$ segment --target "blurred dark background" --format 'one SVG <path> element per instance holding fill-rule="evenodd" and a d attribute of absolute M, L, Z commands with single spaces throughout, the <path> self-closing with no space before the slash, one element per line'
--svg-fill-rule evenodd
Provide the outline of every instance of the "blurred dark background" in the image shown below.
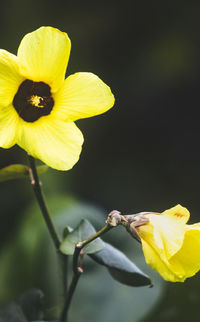
<path fill-rule="evenodd" d="M 96 74 L 110 86 L 116 98 L 115 107 L 105 114 L 94 118 L 78 121 L 77 124 L 84 134 L 85 141 L 80 160 L 71 171 L 65 173 L 50 170 L 47 179 L 44 179 L 44 188 L 48 197 L 58 193 L 74 196 L 79 199 L 101 207 L 107 211 L 117 209 L 125 213 L 147 210 L 162 211 L 179 203 L 188 208 L 191 213 L 191 222 L 200 221 L 199 185 L 200 179 L 200 153 L 199 149 L 200 135 L 199 117 L 200 51 L 200 3 L 196 1 L 126 1 L 94 1 L 9 0 L 0 2 L 0 47 L 15 54 L 22 38 L 25 34 L 43 25 L 54 26 L 68 33 L 73 44 L 67 74 L 83 71 L 89 71 Z M 162 298 L 145 321 L 200 321 L 196 314 L 200 299 L 197 276 L 184 284 L 174 285 L 166 283 Z M 22 223 L 24 210 L 34 199 L 29 183 L 22 181 L 11 181 L 0 185 L 1 218 L 0 233 L 0 247 L 3 249 Z M 0 167 L 15 163 L 27 163 L 25 152 L 17 147 L 7 150 L 0 149 Z M 188 303 L 187 309 L 183 309 L 184 303 Z"/>

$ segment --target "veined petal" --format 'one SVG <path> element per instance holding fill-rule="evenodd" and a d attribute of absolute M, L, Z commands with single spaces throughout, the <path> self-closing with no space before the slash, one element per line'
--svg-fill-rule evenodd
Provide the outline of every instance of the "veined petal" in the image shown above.
<path fill-rule="evenodd" d="M 55 100 L 56 104 L 53 112 L 58 118 L 63 119 L 69 119 L 74 121 L 78 119 L 90 117 L 106 112 L 109 109 L 114 105 L 114 97 L 109 87 L 98 77 L 92 73 L 85 73 L 76 73 L 70 76 L 65 80 L 64 84 L 61 88 L 55 95 Z"/>
<path fill-rule="evenodd" d="M 150 223 L 143 226 L 138 227 L 138 232 L 141 237 L 150 245 L 162 256 L 168 259 L 176 253 L 181 247 L 184 239 L 185 229 L 185 223 L 189 217 L 189 211 L 185 208 L 180 205 L 179 205 L 167 210 L 160 214 L 156 214 L 154 213 L 145 215 L 149 218 Z"/>
<path fill-rule="evenodd" d="M 193 225 L 187 225 L 187 229 L 185 235 L 184 241 L 182 247 L 170 260 L 170 264 L 174 267 L 181 264 L 183 271 L 184 269 L 185 278 L 190 277 L 197 273 L 200 269 L 200 223 Z"/>
<path fill-rule="evenodd" d="M 136 229 L 141 239 L 144 255 L 147 263 L 161 275 L 166 280 L 174 282 L 184 282 L 185 279 L 192 276 L 200 270 L 200 223 L 190 225 L 184 224 L 188 221 L 189 213 L 187 209 L 179 205 L 178 205 L 158 215 L 155 213 L 147 213 L 146 215 L 149 219 L 148 223 L 142 226 L 138 226 Z"/>
<path fill-rule="evenodd" d="M 142 246 L 146 262 L 149 265 L 161 275 L 165 280 L 173 282 L 182 282 L 184 281 L 183 272 L 179 272 L 179 274 L 170 267 L 170 265 L 167 260 L 163 260 L 159 253 L 156 252 L 154 248 L 153 248 L 147 243 L 143 240 L 142 241 Z"/>
<path fill-rule="evenodd" d="M 188 210 L 184 207 L 179 204 L 169 209 L 164 211 L 161 215 L 167 216 L 174 220 L 174 222 L 177 221 L 179 223 L 186 224 L 190 217 L 190 214 Z"/>
<path fill-rule="evenodd" d="M 21 73 L 27 78 L 37 82 L 42 81 L 50 85 L 53 92 L 57 91 L 60 87 L 63 81 L 64 81 L 65 73 L 70 54 L 71 44 L 70 40 L 67 34 L 58 30 L 58 29 L 50 27 L 42 27 L 28 34 L 22 39 L 18 51 L 18 56 L 20 61 L 22 65 L 21 69 Z"/>
<path fill-rule="evenodd" d="M 19 126 L 19 117 L 12 105 L 4 107 L 0 107 L 0 147 L 6 148 L 10 148 L 11 147 L 16 143 L 19 129 L 18 124 Z"/>
<path fill-rule="evenodd" d="M 0 106 L 7 106 L 12 103 L 14 96 L 15 95 L 17 91 L 19 86 L 24 79 L 24 77 L 20 75 L 19 70 L 18 57 L 4 50 L 0 50 Z"/>
<path fill-rule="evenodd" d="M 58 170 L 67 170 L 71 169 L 78 160 L 81 151 L 81 147 L 83 142 L 83 137 L 81 132 L 76 126 L 73 122 L 66 122 L 55 120 L 47 116 L 43 116 L 38 121 L 31 123 L 25 122 L 21 119 L 21 126 L 23 129 L 20 137 L 17 143 L 20 146 L 25 150 L 32 156 L 41 160 L 49 166 Z"/>

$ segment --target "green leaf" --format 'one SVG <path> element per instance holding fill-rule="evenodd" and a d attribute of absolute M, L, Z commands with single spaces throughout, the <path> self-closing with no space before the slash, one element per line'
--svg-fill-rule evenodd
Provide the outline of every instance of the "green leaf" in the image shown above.
<path fill-rule="evenodd" d="M 20 297 L 6 305 L 5 307 L 0 310 L 0 322 L 26 322 L 35 320 L 36 322 L 39 319 L 43 318 L 43 299 L 44 295 L 43 294 L 40 290 L 36 289 L 32 289 L 20 295 Z"/>
<path fill-rule="evenodd" d="M 28 321 L 37 320 L 43 318 L 44 295 L 42 291 L 38 289 L 31 289 L 22 294 L 16 301 L 21 308 Z"/>
<path fill-rule="evenodd" d="M 77 227 L 76 229 L 71 232 L 65 230 L 66 237 L 65 238 L 60 247 L 60 251 L 65 254 L 68 255 L 73 255 L 75 248 L 75 246 L 78 242 L 83 241 L 96 233 L 95 229 L 89 221 L 85 219 L 83 219 Z M 93 241 L 84 247 L 84 252 L 90 254 L 96 252 L 100 250 L 104 247 L 104 242 L 99 238 L 98 238 Z"/>
<path fill-rule="evenodd" d="M 14 165 L 10 165 L 1 169 L 0 170 L 0 182 L 9 181 L 7 180 L 19 179 L 28 178 L 29 176 L 29 167 L 25 165 L 19 164 L 12 164 Z M 48 166 L 44 165 L 40 165 L 42 166 L 37 166 L 38 174 L 42 174 L 46 172 L 48 170 Z"/>
<path fill-rule="evenodd" d="M 28 321 L 24 315 L 22 310 L 21 310 L 20 306 L 15 303 L 16 302 L 11 302 L 11 303 L 7 305 L 2 309 L 0 311 L 0 322 L 28 322 Z"/>
<path fill-rule="evenodd" d="M 139 286 L 152 285 L 150 278 L 144 273 L 133 263 L 120 251 L 114 247 L 107 243 L 104 243 L 105 247 L 101 250 L 97 252 L 90 255 L 90 257 L 98 263 L 107 267 L 111 276 L 119 282 L 130 286 Z"/>
<path fill-rule="evenodd" d="M 70 226 L 66 226 L 63 231 L 63 238 L 65 239 L 66 238 L 68 234 L 70 234 L 73 230 Z"/>
<path fill-rule="evenodd" d="M 19 164 L 12 164 L 14 165 L 10 165 L 1 169 L 0 170 L 0 179 L 1 183 L 3 181 L 13 180 L 11 179 L 26 178 L 29 174 L 29 168 L 27 166 Z"/>

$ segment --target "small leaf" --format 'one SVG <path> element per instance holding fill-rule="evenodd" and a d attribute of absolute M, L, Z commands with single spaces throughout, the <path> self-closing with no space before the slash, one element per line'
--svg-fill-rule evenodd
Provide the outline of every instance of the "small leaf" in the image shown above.
<path fill-rule="evenodd" d="M 101 250 L 97 252 L 90 255 L 90 257 L 98 263 L 107 267 L 111 276 L 119 282 L 130 286 L 139 286 L 152 285 L 151 282 L 150 278 L 144 273 L 133 263 L 120 251 L 109 244 L 104 242 L 105 246 L 102 250 Z"/>
<path fill-rule="evenodd" d="M 76 229 L 71 232 L 68 231 L 68 232 L 65 238 L 60 247 L 61 252 L 67 255 L 73 255 L 75 248 L 75 246 L 78 242 L 83 241 L 88 238 L 95 234 L 96 232 L 94 228 L 88 220 L 84 219 L 85 220 L 81 220 L 80 224 L 78 225 Z M 83 248 L 84 252 L 90 254 L 96 252 L 100 250 L 104 247 L 104 242 L 99 238 L 98 238 L 93 241 Z"/>
<path fill-rule="evenodd" d="M 0 182 L 16 179 L 21 179 L 30 177 L 29 176 L 29 167 L 25 165 L 19 164 L 12 164 L 14 165 L 10 165 L 1 169 L 0 170 Z M 47 171 L 49 167 L 45 165 L 40 165 L 42 166 L 37 166 L 38 174 L 42 174 L 46 172 Z"/>
<path fill-rule="evenodd" d="M 0 170 L 0 179 L 1 183 L 3 181 L 13 180 L 11 179 L 26 178 L 29 174 L 29 168 L 27 166 L 19 164 L 12 164 L 14 165 L 10 165 L 1 169 Z"/>
<path fill-rule="evenodd" d="M 63 231 L 63 238 L 65 239 L 66 238 L 68 234 L 70 234 L 73 230 L 70 226 L 66 226 Z"/>

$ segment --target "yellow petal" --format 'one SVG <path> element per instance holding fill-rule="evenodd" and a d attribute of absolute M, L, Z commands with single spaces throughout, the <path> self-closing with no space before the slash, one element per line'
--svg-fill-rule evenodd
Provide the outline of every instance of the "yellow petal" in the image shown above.
<path fill-rule="evenodd" d="M 143 240 L 142 241 L 142 246 L 146 262 L 146 263 L 159 273 L 165 280 L 173 282 L 180 282 L 184 281 L 184 276 L 183 278 L 181 274 L 182 272 L 179 274 L 176 273 L 176 272 L 170 265 L 167 260 L 163 260 L 159 253 L 156 252 L 154 248 L 153 248 L 147 243 Z"/>
<path fill-rule="evenodd" d="M 55 100 L 56 104 L 53 111 L 58 118 L 63 119 L 77 120 L 78 119 L 85 118 L 97 115 L 105 112 L 109 109 L 114 105 L 114 97 L 109 87 L 98 77 L 92 73 L 85 73 L 76 73 L 70 76 L 65 80 L 64 84 L 57 94 L 55 94 Z"/>
<path fill-rule="evenodd" d="M 17 91 L 19 86 L 24 79 L 19 73 L 19 66 L 17 57 L 8 52 L 4 50 L 0 50 L 0 106 L 7 106 L 12 103 L 14 97 Z"/>
<path fill-rule="evenodd" d="M 53 92 L 59 89 L 64 79 L 67 65 L 69 59 L 71 44 L 70 40 L 66 33 L 62 32 L 57 29 L 50 27 L 42 27 L 28 34 L 23 38 L 20 44 L 18 51 L 18 56 L 20 61 L 23 66 L 21 68 L 21 72 L 25 77 L 34 81 L 42 81 L 46 83 L 51 86 Z"/>
<path fill-rule="evenodd" d="M 145 258 L 147 263 L 161 275 L 165 280 L 182 282 L 187 278 L 192 276 L 200 270 L 200 223 L 192 225 L 186 225 L 189 215 L 188 209 L 178 205 L 166 211 L 159 215 L 153 213 L 145 215 L 149 218 L 149 222 L 143 226 L 137 227 L 137 230 L 141 238 Z"/>
<path fill-rule="evenodd" d="M 180 223 L 184 224 L 189 220 L 190 214 L 188 210 L 184 207 L 179 204 L 169 209 L 164 211 L 161 215 L 169 216 L 171 218 Z"/>
<path fill-rule="evenodd" d="M 154 214 L 154 213 L 145 215 L 149 218 L 149 224 L 142 226 L 138 227 L 138 232 L 141 237 L 158 252 L 159 252 L 162 257 L 168 259 L 176 253 L 181 247 L 184 239 L 185 229 L 185 222 L 189 219 L 189 214 L 188 210 L 180 205 L 179 205 L 167 210 L 160 214 Z"/>
<path fill-rule="evenodd" d="M 170 263 L 174 268 L 178 266 L 179 265 L 181 265 L 184 272 L 185 278 L 190 277 L 197 273 L 200 269 L 200 224 L 196 224 L 194 225 L 187 225 L 186 228 L 187 229 L 185 235 L 184 241 L 181 249 L 170 259 Z"/>
<path fill-rule="evenodd" d="M 58 170 L 68 170 L 72 168 L 74 164 L 78 161 L 83 141 L 83 137 L 81 132 L 76 126 L 73 122 L 65 122 L 52 119 L 50 116 L 45 116 L 32 123 L 24 122 L 22 119 L 21 122 L 22 131 L 21 136 L 18 140 L 17 144 L 27 151 L 32 156 L 41 160 L 49 166 Z"/>
<path fill-rule="evenodd" d="M 0 107 L 0 147 L 7 148 L 9 148 L 13 146 L 16 142 L 18 134 L 19 128 L 18 126 L 19 122 L 19 117 L 17 113 L 11 104 L 10 106 Z"/>

